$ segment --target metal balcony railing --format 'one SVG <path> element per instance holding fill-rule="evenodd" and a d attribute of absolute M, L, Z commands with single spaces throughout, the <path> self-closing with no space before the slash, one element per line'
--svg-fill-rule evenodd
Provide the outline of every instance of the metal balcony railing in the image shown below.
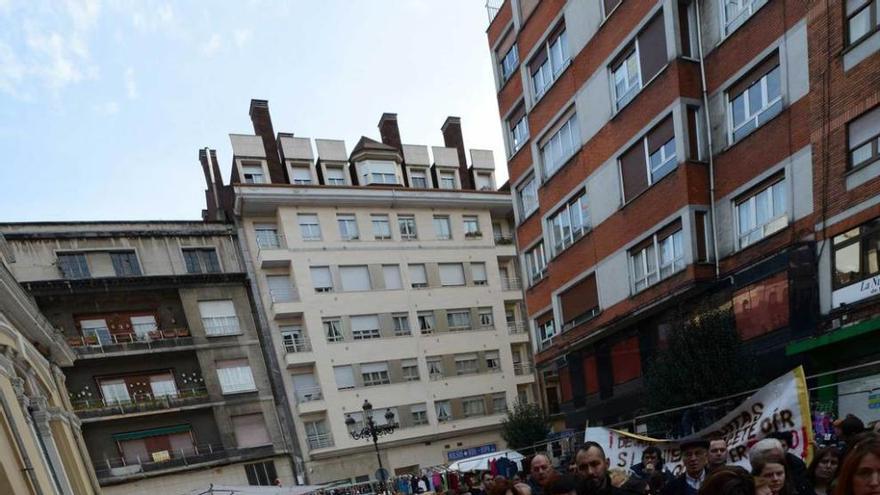
<path fill-rule="evenodd" d="M 517 335 L 527 333 L 528 328 L 524 321 L 507 321 L 508 331 L 510 335 Z"/>
<path fill-rule="evenodd" d="M 96 354 L 114 352 L 141 350 L 151 350 L 189 345 L 193 345 L 193 339 L 188 329 L 184 328 L 170 329 L 154 330 L 138 334 L 134 333 L 122 334 L 111 334 L 100 337 L 93 335 L 85 336 L 67 337 L 67 343 L 79 354 Z"/>
<path fill-rule="evenodd" d="M 494 241 L 496 245 L 512 245 L 513 243 L 513 238 L 509 236 L 499 235 L 495 235 L 494 237 Z"/>
<path fill-rule="evenodd" d="M 134 474 L 156 472 L 168 469 L 177 468 L 230 458 L 240 458 L 244 459 L 260 457 L 274 452 L 274 446 L 268 445 L 250 448 L 225 448 L 220 444 L 203 444 L 182 448 L 155 452 L 142 456 L 138 455 L 130 458 L 114 458 L 94 459 L 93 463 L 99 482 L 104 483 L 123 478 Z"/>
<path fill-rule="evenodd" d="M 156 396 L 149 394 L 136 395 L 127 399 L 113 399 L 101 398 L 72 400 L 72 407 L 80 418 L 88 418 L 124 414 L 129 414 L 166 409 L 202 403 L 208 395 L 206 387 L 201 387 L 182 389 L 174 393 Z"/>
<path fill-rule="evenodd" d="M 518 362 L 520 363 L 514 363 L 513 367 L 515 375 L 524 375 L 531 374 L 534 368 L 531 363 L 524 363 Z"/>
<path fill-rule="evenodd" d="M 334 446 L 332 435 L 328 432 L 329 433 L 325 433 L 310 435 L 308 437 L 308 445 L 311 450 L 331 447 Z"/>
<path fill-rule="evenodd" d="M 505 0 L 487 0 L 486 5 L 489 23 L 491 23 L 500 10 Z"/>
<path fill-rule="evenodd" d="M 518 290 L 522 287 L 519 277 L 502 277 L 501 280 L 503 290 Z"/>
<path fill-rule="evenodd" d="M 305 387 L 297 389 L 296 391 L 297 403 L 303 403 L 321 400 L 323 399 L 322 390 L 318 385 L 313 387 Z"/>
<path fill-rule="evenodd" d="M 291 339 L 285 340 L 283 344 L 285 349 L 286 353 L 297 353 L 308 352 L 312 351 L 312 347 L 310 341 L 307 337 L 299 337 L 301 338 Z"/>
<path fill-rule="evenodd" d="M 297 292 L 291 287 L 289 288 L 278 288 L 270 289 L 270 296 L 273 303 L 280 303 L 295 302 L 299 300 Z"/>

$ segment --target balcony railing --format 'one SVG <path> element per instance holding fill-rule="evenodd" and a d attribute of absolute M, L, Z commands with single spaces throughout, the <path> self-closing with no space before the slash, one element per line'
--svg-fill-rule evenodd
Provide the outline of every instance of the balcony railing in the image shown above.
<path fill-rule="evenodd" d="M 225 448 L 220 444 L 204 444 L 183 448 L 156 452 L 142 456 L 138 455 L 133 458 L 107 458 L 93 461 L 97 477 L 101 483 L 110 482 L 114 480 L 137 474 L 154 472 L 232 458 L 246 459 L 265 456 L 274 452 L 274 447 L 270 445 L 244 449 Z"/>
<path fill-rule="evenodd" d="M 487 0 L 486 7 L 489 21 L 490 25 L 500 10 L 503 4 L 504 0 Z"/>
<path fill-rule="evenodd" d="M 82 418 L 86 418 L 154 411 L 204 403 L 208 395 L 206 387 L 196 387 L 198 388 L 183 389 L 171 394 L 156 396 L 150 394 L 136 395 L 126 400 L 101 398 L 72 400 L 73 410 Z"/>
<path fill-rule="evenodd" d="M 323 399 L 322 390 L 318 385 L 313 387 L 305 387 L 296 390 L 297 403 L 303 403 L 321 400 Z"/>
<path fill-rule="evenodd" d="M 495 237 L 494 235 L 494 241 L 496 245 L 512 245 L 514 241 L 512 237 L 500 235 L 496 235 Z"/>
<path fill-rule="evenodd" d="M 99 338 L 97 335 L 68 337 L 66 342 L 79 354 L 90 354 L 142 350 L 151 350 L 189 345 L 193 345 L 193 339 L 188 329 L 184 328 L 155 330 L 139 334 L 134 333 L 105 335 Z"/>
<path fill-rule="evenodd" d="M 519 277 L 502 277 L 501 280 L 503 290 L 519 290 L 522 286 Z"/>
<path fill-rule="evenodd" d="M 273 303 L 280 303 L 295 302 L 299 300 L 296 290 L 291 287 L 289 288 L 280 288 L 270 289 L 270 293 L 271 299 Z"/>
<path fill-rule="evenodd" d="M 523 334 L 527 333 L 528 329 L 526 324 L 522 321 L 507 321 L 508 331 L 510 335 L 516 335 Z"/>
<path fill-rule="evenodd" d="M 297 353 L 308 352 L 312 351 L 312 347 L 310 341 L 307 337 L 299 337 L 301 338 L 291 339 L 285 340 L 283 344 L 285 349 L 286 353 Z"/>
<path fill-rule="evenodd" d="M 518 362 L 520 363 L 514 363 L 513 367 L 515 375 L 524 375 L 531 374 L 534 368 L 531 363 L 524 363 Z"/>
<path fill-rule="evenodd" d="M 332 435 L 328 432 L 329 433 L 325 433 L 310 435 L 308 437 L 308 444 L 310 449 L 312 450 L 331 447 L 334 446 Z"/>

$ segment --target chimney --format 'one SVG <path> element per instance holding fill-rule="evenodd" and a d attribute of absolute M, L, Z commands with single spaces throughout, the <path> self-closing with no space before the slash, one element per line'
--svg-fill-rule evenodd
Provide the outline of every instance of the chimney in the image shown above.
<path fill-rule="evenodd" d="M 261 137 L 267 157 L 267 161 L 269 170 L 271 183 L 276 184 L 283 184 L 290 183 L 286 176 L 285 168 L 280 160 L 277 143 L 269 111 L 267 100 L 260 100 L 252 99 L 250 105 L 250 109 L 249 113 L 253 126 L 255 134 Z"/>
<path fill-rule="evenodd" d="M 462 189 L 474 189 L 472 178 L 469 173 L 466 155 L 463 140 L 461 126 L 461 121 L 460 117 L 448 116 L 441 128 L 444 139 L 444 143 L 446 147 L 457 149 L 459 161 L 459 173 Z"/>
<path fill-rule="evenodd" d="M 382 143 L 396 148 L 401 154 L 403 153 L 399 129 L 398 126 L 396 113 L 383 113 L 380 119 L 378 126 L 380 133 Z"/>
<path fill-rule="evenodd" d="M 202 166 L 206 182 L 206 209 L 202 219 L 209 221 L 226 220 L 224 199 L 225 189 L 220 172 L 215 150 L 206 147 L 206 148 L 199 150 L 199 160 Z"/>

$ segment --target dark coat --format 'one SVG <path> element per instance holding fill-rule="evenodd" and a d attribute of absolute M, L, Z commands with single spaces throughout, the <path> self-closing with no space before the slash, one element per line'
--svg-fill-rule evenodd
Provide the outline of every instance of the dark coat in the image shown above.
<path fill-rule="evenodd" d="M 686 495 L 688 486 L 685 473 L 682 473 L 666 484 L 661 492 L 661 495 Z M 706 474 L 706 478 L 708 478 L 708 471 Z"/>

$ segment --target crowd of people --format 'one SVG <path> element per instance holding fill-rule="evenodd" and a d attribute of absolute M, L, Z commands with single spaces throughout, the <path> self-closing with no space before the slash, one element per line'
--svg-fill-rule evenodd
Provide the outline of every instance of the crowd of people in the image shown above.
<path fill-rule="evenodd" d="M 728 463 L 728 445 L 720 438 L 690 440 L 680 445 L 682 470 L 676 476 L 666 467 L 659 448 L 649 447 L 642 452 L 641 461 L 628 470 L 613 468 L 602 446 L 594 442 L 587 442 L 579 449 L 571 462 L 561 468 L 554 468 L 549 457 L 540 453 L 528 459 L 523 472 L 508 478 L 490 473 L 469 477 L 458 492 L 445 495 L 659 495 L 880 495 L 880 431 L 880 427 L 868 428 L 856 417 L 848 416 L 835 423 L 838 441 L 830 445 L 815 445 L 815 453 L 808 467 L 799 456 L 791 452 L 794 438 L 792 432 L 776 432 L 757 442 L 749 448 L 748 456 L 751 471 Z"/>

